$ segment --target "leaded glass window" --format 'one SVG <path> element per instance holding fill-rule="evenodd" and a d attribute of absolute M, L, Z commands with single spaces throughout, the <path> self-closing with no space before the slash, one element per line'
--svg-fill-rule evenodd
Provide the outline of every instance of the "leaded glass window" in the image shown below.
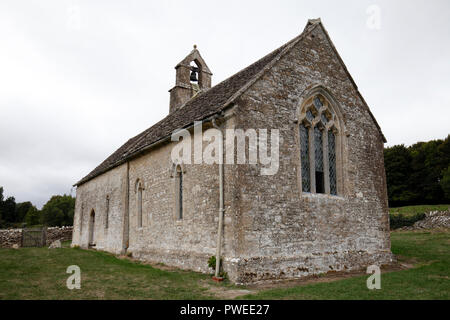
<path fill-rule="evenodd" d="M 319 97 L 315 97 L 314 100 L 314 105 L 319 112 L 320 109 L 323 105 Z"/>
<path fill-rule="evenodd" d="M 302 192 L 311 192 L 310 176 L 309 153 L 309 129 L 302 124 L 300 126 L 300 141 L 301 163 L 302 186 Z"/>
<path fill-rule="evenodd" d="M 306 100 L 300 114 L 299 122 L 300 146 L 300 158 L 302 190 L 304 192 L 327 193 L 333 195 L 337 195 L 337 163 L 339 154 L 337 151 L 338 137 L 338 133 L 341 129 L 335 113 L 328 100 L 322 95 L 319 94 Z"/>
<path fill-rule="evenodd" d="M 328 132 L 328 148 L 329 176 L 330 194 L 336 195 L 337 193 L 336 172 L 336 148 L 335 135 L 331 130 L 329 131 Z"/>
<path fill-rule="evenodd" d="M 318 127 L 314 127 L 314 141 L 315 163 L 316 193 L 324 193 L 324 177 L 323 154 L 323 145 L 322 132 Z"/>
<path fill-rule="evenodd" d="M 306 113 L 306 118 L 311 122 L 313 121 L 315 117 L 314 116 L 312 112 L 310 111 L 312 110 L 308 110 Z"/>

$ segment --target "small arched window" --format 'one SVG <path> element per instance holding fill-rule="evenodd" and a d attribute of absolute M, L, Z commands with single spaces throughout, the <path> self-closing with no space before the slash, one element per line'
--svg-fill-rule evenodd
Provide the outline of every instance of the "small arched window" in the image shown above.
<path fill-rule="evenodd" d="M 137 224 L 138 228 L 141 228 L 142 226 L 142 212 L 143 192 L 143 186 L 141 181 L 138 181 L 137 184 Z"/>
<path fill-rule="evenodd" d="M 105 229 L 108 229 L 109 225 L 109 215 L 110 199 L 108 194 L 106 197 L 106 201 L 105 218 Z"/>
<path fill-rule="evenodd" d="M 337 174 L 336 163 L 338 159 L 337 146 L 339 127 L 339 120 L 331 105 L 330 101 L 321 94 L 316 94 L 306 100 L 301 109 L 299 120 L 300 160 L 301 174 L 301 188 L 303 192 L 320 193 L 337 195 L 338 191 Z"/>
<path fill-rule="evenodd" d="M 176 170 L 175 182 L 176 202 L 176 215 L 179 220 L 183 219 L 183 171 L 180 165 L 177 165 Z"/>

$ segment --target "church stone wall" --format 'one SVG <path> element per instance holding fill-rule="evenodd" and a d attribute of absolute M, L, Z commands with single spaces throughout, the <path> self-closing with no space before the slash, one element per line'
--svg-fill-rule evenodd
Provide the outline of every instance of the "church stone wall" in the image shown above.
<path fill-rule="evenodd" d="M 183 219 L 176 219 L 176 187 L 173 168 L 171 160 L 171 153 L 174 143 L 168 143 L 130 162 L 130 239 L 128 251 L 132 252 L 133 257 L 152 262 L 161 262 L 167 265 L 203 272 L 212 272 L 207 263 L 208 259 L 216 253 L 216 248 L 219 208 L 219 169 L 217 164 L 188 164 L 183 166 Z M 232 214 L 224 218 L 224 232 L 222 252 L 225 261 L 232 260 L 234 251 L 234 227 Z M 143 208 L 142 227 L 138 227 L 138 212 L 136 183 L 139 179 L 144 184 L 143 197 Z M 225 194 L 233 195 L 236 184 L 235 171 L 225 168 Z M 234 198 L 226 198 L 225 206 L 229 211 L 234 209 Z M 228 127 L 232 126 L 232 118 L 223 126 Z M 207 130 L 211 124 L 203 124 L 203 130 Z M 209 143 L 204 142 L 204 147 Z"/>
<path fill-rule="evenodd" d="M 278 173 L 272 176 L 260 176 L 258 170 L 250 170 L 243 166 L 239 168 L 239 209 L 236 223 L 240 226 L 236 236 L 239 240 L 236 246 L 236 258 L 233 264 L 237 275 L 234 281 L 240 282 L 297 277 L 325 272 L 363 268 L 371 264 L 385 264 L 391 262 L 387 198 L 383 157 L 383 141 L 380 133 L 345 71 L 340 64 L 320 28 L 316 28 L 312 36 L 300 43 L 278 62 L 238 100 L 239 106 L 236 110 L 236 126 L 240 128 L 263 128 L 280 130 L 280 165 Z M 345 130 L 342 134 L 343 150 L 343 161 L 339 164 L 343 170 L 343 189 L 338 196 L 301 193 L 298 176 L 300 166 L 298 144 L 298 125 L 295 121 L 299 104 L 305 92 L 316 85 L 321 85 L 329 89 L 341 108 Z"/>
<path fill-rule="evenodd" d="M 97 249 L 108 251 L 119 254 L 121 252 L 123 244 L 123 220 L 126 201 L 125 194 L 127 181 L 126 176 L 126 164 L 123 164 L 83 184 L 77 188 L 72 245 L 77 245 L 84 248 L 88 248 L 89 234 L 89 221 L 91 212 L 95 211 L 94 237 Z M 108 228 L 106 228 L 106 218 L 107 204 L 106 197 L 109 196 L 109 205 Z"/>
<path fill-rule="evenodd" d="M 215 254 L 219 200 L 218 167 L 207 165 L 185 165 L 183 169 L 183 219 L 178 219 L 176 215 L 176 184 L 170 155 L 174 143 L 169 143 L 155 150 L 130 162 L 130 243 L 129 250 L 135 258 L 156 262 L 162 262 L 168 265 L 199 271 L 208 272 L 207 262 L 209 257 Z M 136 183 L 139 179 L 145 186 L 142 194 L 143 202 L 143 208 L 142 227 L 138 227 L 138 211 Z"/>

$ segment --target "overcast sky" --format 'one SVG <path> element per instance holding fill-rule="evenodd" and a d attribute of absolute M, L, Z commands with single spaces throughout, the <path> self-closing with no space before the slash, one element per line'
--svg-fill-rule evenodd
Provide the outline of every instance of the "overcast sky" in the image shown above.
<path fill-rule="evenodd" d="M 320 17 L 353 77 L 379 123 L 388 141 L 387 145 L 407 144 L 445 137 L 450 131 L 450 1 L 298 1 L 124 1 L 11 1 L 1 0 L 0 5 L 0 185 L 19 202 L 30 200 L 39 207 L 54 194 L 71 193 L 71 185 L 83 177 L 127 140 L 166 116 L 169 108 L 169 89 L 175 84 L 174 66 L 192 50 L 195 43 L 213 73 L 213 86 L 301 33 L 308 19 Z"/>

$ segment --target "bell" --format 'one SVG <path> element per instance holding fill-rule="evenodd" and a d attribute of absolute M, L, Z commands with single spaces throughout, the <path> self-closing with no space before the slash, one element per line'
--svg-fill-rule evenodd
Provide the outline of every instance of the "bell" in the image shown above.
<path fill-rule="evenodd" d="M 194 67 L 192 67 L 190 77 L 190 81 L 193 82 L 198 82 L 197 76 L 198 68 Z"/>

